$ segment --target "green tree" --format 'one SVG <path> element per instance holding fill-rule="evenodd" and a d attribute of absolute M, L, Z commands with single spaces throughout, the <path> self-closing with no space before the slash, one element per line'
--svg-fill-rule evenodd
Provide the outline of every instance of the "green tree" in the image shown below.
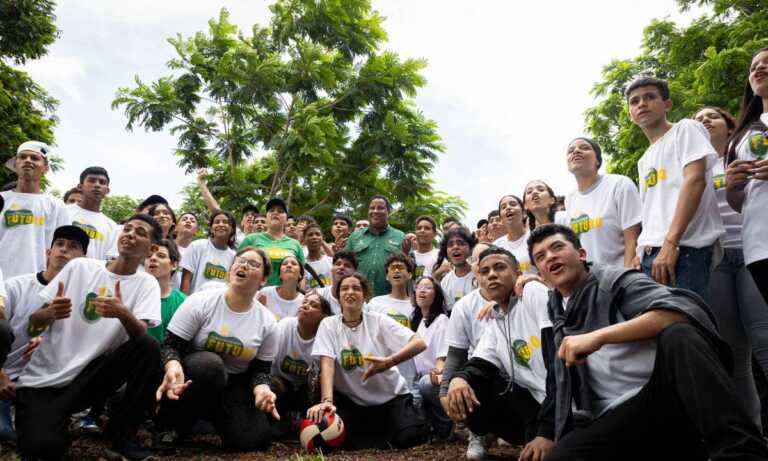
<path fill-rule="evenodd" d="M 756 50 L 768 45 L 768 0 L 678 0 L 679 7 L 684 10 L 694 6 L 705 6 L 711 11 L 694 20 L 688 27 L 682 27 L 669 20 L 654 20 L 644 31 L 642 42 L 643 48 L 642 54 L 634 58 L 613 61 L 602 69 L 602 81 L 593 86 L 593 94 L 599 100 L 595 106 L 586 111 L 586 128 L 610 156 L 608 164 L 609 171 L 624 174 L 637 181 L 637 161 L 649 144 L 641 131 L 629 118 L 623 91 L 635 77 L 644 74 L 666 79 L 670 85 L 673 107 L 669 115 L 671 121 L 689 118 L 703 105 L 717 105 L 737 114 L 751 57 Z"/>
<path fill-rule="evenodd" d="M 426 64 L 424 60 L 400 59 L 394 52 L 379 49 L 386 39 L 381 16 L 371 9 L 370 0 L 278 0 L 271 8 L 273 15 L 269 28 L 255 24 L 248 36 L 228 21 L 229 14 L 224 8 L 217 19 L 209 20 L 209 30 L 187 38 L 179 36 L 168 40 L 178 55 L 168 63 L 172 74 L 147 84 L 136 76 L 134 88 L 119 88 L 112 107 L 125 110 L 128 130 L 138 126 L 154 132 L 168 128 L 178 137 L 179 164 L 190 171 L 202 166 L 212 168 L 209 187 L 224 208 L 238 209 L 247 202 L 265 203 L 270 196 L 283 196 L 295 213 L 309 213 L 327 221 L 334 211 L 359 212 L 373 193 L 387 193 L 397 208 L 414 201 L 439 199 L 440 208 L 418 201 L 420 209 L 463 211 L 464 203 L 435 191 L 429 178 L 443 146 L 433 121 L 427 119 L 414 105 L 413 98 L 426 81 L 420 73 Z"/>
<path fill-rule="evenodd" d="M 102 212 L 116 222 L 120 223 L 132 216 L 136 212 L 139 202 L 131 197 L 126 195 L 107 195 L 102 202 Z"/>
<path fill-rule="evenodd" d="M 14 68 L 11 64 L 23 64 L 29 59 L 36 59 L 46 54 L 48 46 L 58 37 L 54 14 L 55 2 L 47 0 L 14 0 L 0 2 L 0 165 L 15 153 L 15 149 L 24 141 L 32 139 L 50 143 L 54 142 L 53 129 L 57 122 L 55 111 L 58 101 L 50 96 L 45 90 L 34 82 L 27 73 Z M 16 175 L 0 167 L 0 185 L 12 180 Z M 53 158 L 51 164 L 55 171 L 62 164 L 59 158 Z"/>

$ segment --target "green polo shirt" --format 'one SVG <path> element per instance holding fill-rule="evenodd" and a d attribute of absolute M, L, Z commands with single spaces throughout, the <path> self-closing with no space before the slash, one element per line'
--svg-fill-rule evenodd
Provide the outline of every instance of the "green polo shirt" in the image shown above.
<path fill-rule="evenodd" d="M 263 250 L 272 263 L 272 266 L 268 280 L 265 286 L 280 285 L 279 277 L 280 267 L 284 258 L 293 254 L 298 259 L 299 263 L 303 266 L 305 262 L 304 253 L 302 246 L 298 241 L 285 235 L 280 239 L 275 240 L 266 232 L 247 235 L 238 248 L 242 249 L 249 246 L 259 248 Z"/>
<path fill-rule="evenodd" d="M 359 265 L 358 270 L 368 278 L 373 297 L 389 294 L 391 290 L 390 285 L 386 279 L 386 270 L 384 266 L 389 255 L 393 253 L 402 252 L 401 244 L 405 236 L 403 232 L 390 226 L 389 225 L 383 233 L 377 234 L 370 227 L 356 231 L 350 236 L 345 249 L 354 252 L 358 260 Z"/>

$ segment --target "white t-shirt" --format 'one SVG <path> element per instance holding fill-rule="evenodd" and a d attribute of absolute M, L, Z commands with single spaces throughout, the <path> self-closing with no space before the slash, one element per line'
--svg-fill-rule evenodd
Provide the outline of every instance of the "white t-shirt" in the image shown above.
<path fill-rule="evenodd" d="M 588 261 L 620 267 L 624 265 L 625 241 L 623 231 L 642 222 L 642 206 L 637 188 L 630 179 L 621 175 L 607 174 L 599 177 L 596 184 L 584 193 L 574 190 L 565 198 L 566 212 L 566 223 L 578 236 L 583 247 L 586 251 Z"/>
<path fill-rule="evenodd" d="M 475 289 L 475 274 L 470 270 L 466 275 L 459 277 L 455 274 L 455 270 L 451 270 L 445 275 L 440 284 L 445 298 L 446 306 L 446 310 L 451 312 L 455 303 L 461 299 L 468 293 Z"/>
<path fill-rule="evenodd" d="M 768 180 L 749 179 L 744 190 L 745 196 L 742 208 L 743 226 L 743 247 L 745 263 L 748 264 L 768 258 L 768 240 L 765 236 L 765 229 L 768 222 Z M 741 160 L 765 160 L 768 147 L 768 141 L 764 133 L 754 130 L 748 133 L 737 147 L 737 158 Z"/>
<path fill-rule="evenodd" d="M 2 268 L 0 268 L 0 298 L 6 299 L 7 301 L 8 296 L 6 290 L 4 282 L 4 275 L 2 271 Z"/>
<path fill-rule="evenodd" d="M 182 273 L 181 261 L 184 261 L 185 256 L 187 251 L 190 246 L 186 247 L 177 246 L 178 250 L 179 250 L 180 260 L 179 266 L 172 276 L 171 281 L 173 288 L 179 290 L 181 289 Z"/>
<path fill-rule="evenodd" d="M 489 324 L 489 321 L 481 321 L 477 319 L 477 314 L 480 309 L 486 305 L 489 301 L 483 297 L 479 289 L 475 289 L 468 294 L 456 303 L 450 317 L 444 348 L 440 356 L 447 356 L 448 348 L 451 347 L 468 350 L 470 357 L 476 346 Z"/>
<path fill-rule="evenodd" d="M 307 340 L 302 339 L 298 332 L 298 319 L 294 317 L 285 317 L 277 323 L 275 335 L 276 353 L 272 366 L 272 375 L 281 377 L 291 383 L 298 385 L 306 383 L 306 378 L 310 368 L 316 360 L 312 355 L 314 338 Z"/>
<path fill-rule="evenodd" d="M 494 241 L 493 244 L 498 247 L 503 248 L 513 254 L 518 263 L 518 267 L 521 273 L 526 274 L 537 274 L 538 271 L 534 264 L 530 261 L 527 245 L 527 241 L 530 235 L 530 231 L 526 230 L 523 235 L 518 239 L 513 241 L 509 240 L 507 234 Z"/>
<path fill-rule="evenodd" d="M 416 268 L 415 269 L 414 279 L 423 276 L 432 276 L 433 268 L 437 261 L 439 253 L 439 249 L 433 249 L 425 253 L 421 253 L 417 251 L 413 251 Z"/>
<path fill-rule="evenodd" d="M 88 246 L 87 257 L 102 260 L 113 258 L 118 256 L 118 250 L 117 243 L 120 232 L 118 225 L 111 219 L 101 212 L 94 212 L 85 209 L 76 204 L 67 205 L 67 209 L 71 218 L 71 224 L 78 226 L 82 229 L 89 235 L 90 239 Z"/>
<path fill-rule="evenodd" d="M 274 361 L 276 350 L 274 334 L 276 327 L 276 321 L 269 311 L 254 298 L 250 309 L 245 312 L 236 312 L 230 309 L 225 299 L 227 288 L 199 292 L 187 297 L 175 313 L 168 327 L 168 331 L 183 339 L 191 342 L 195 350 L 213 352 L 221 356 L 227 372 L 233 374 L 244 373 L 254 358 L 264 361 Z"/>
<path fill-rule="evenodd" d="M 700 159 L 705 159 L 706 167 L 705 179 L 707 185 L 712 184 L 712 167 L 719 159 L 709 140 L 709 134 L 702 124 L 692 120 L 684 119 L 674 125 L 667 133 L 648 148 L 638 162 L 638 168 L 641 186 L 640 191 L 642 202 L 642 229 L 638 242 L 639 247 L 661 247 L 672 222 L 683 182 L 683 171 L 685 166 Z M 700 203 L 678 245 L 699 248 L 711 245 L 720 238 L 724 231 L 713 188 L 705 187 Z"/>
<path fill-rule="evenodd" d="M 419 325 L 416 333 L 427 343 L 427 349 L 414 357 L 414 363 L 418 374 L 423 375 L 428 374 L 436 365 L 437 359 L 446 355 L 442 355 L 445 348 L 445 339 L 449 325 L 449 318 L 443 314 L 439 314 L 428 327 L 423 319 Z"/>
<path fill-rule="evenodd" d="M 363 322 L 355 328 L 349 328 L 342 323 L 342 315 L 337 315 L 326 318 L 320 323 L 312 353 L 316 357 L 332 357 L 335 361 L 334 389 L 342 393 L 359 405 L 366 406 L 380 405 L 398 396 L 409 393 L 407 382 L 396 366 L 370 378 L 363 383 L 362 377 L 368 366 L 364 361 L 364 357 L 386 357 L 402 349 L 411 339 L 416 334 L 385 315 L 374 312 L 363 311 Z"/>
<path fill-rule="evenodd" d="M 189 271 L 193 274 L 190 291 L 191 294 L 197 291 L 205 283 L 212 280 L 218 280 L 226 282 L 228 278 L 228 272 L 232 264 L 236 254 L 235 250 L 228 248 L 221 250 L 216 248 L 213 244 L 210 239 L 200 239 L 192 242 L 187 249 L 181 261 L 180 266 L 184 269 Z"/>
<path fill-rule="evenodd" d="M 314 290 L 331 305 L 331 309 L 334 314 L 341 314 L 341 307 L 338 299 L 334 296 L 332 291 L 333 289 L 332 285 Z"/>
<path fill-rule="evenodd" d="M 14 339 L 9 354 L 3 367 L 3 371 L 13 380 L 17 379 L 27 362 L 22 357 L 30 338 L 28 327 L 30 315 L 43 306 L 38 294 L 45 286 L 38 278 L 38 273 L 31 273 L 14 277 L 6 280 L 5 284 L 7 292 L 6 317 L 14 335 Z"/>
<path fill-rule="evenodd" d="M 742 226 L 743 216 L 732 209 L 732 207 L 728 204 L 726 196 L 726 178 L 724 165 L 722 159 L 719 159 L 713 167 L 713 183 L 717 200 L 719 212 L 726 232 L 722 240 L 722 244 L 723 248 L 732 249 L 742 249 Z"/>
<path fill-rule="evenodd" d="M 324 287 L 332 286 L 332 258 L 327 256 L 322 256 L 319 260 L 315 261 L 306 260 L 307 264 L 309 264 L 318 276 L 322 282 Z M 307 272 L 306 270 L 305 273 L 308 288 L 320 288 L 318 281 Z"/>
<path fill-rule="evenodd" d="M 288 300 L 281 297 L 277 291 L 277 286 L 269 286 L 261 289 L 258 294 L 258 298 L 263 295 L 266 299 L 265 305 L 268 310 L 274 314 L 276 321 L 286 317 L 295 317 L 301 304 L 303 303 L 304 295 L 300 293 L 292 300 Z"/>
<path fill-rule="evenodd" d="M 387 315 L 397 322 L 408 328 L 411 328 L 411 319 L 414 308 L 411 303 L 410 299 L 401 300 L 394 298 L 389 295 L 383 295 L 372 298 L 368 303 L 367 306 L 370 311 L 377 312 Z"/>
<path fill-rule="evenodd" d="M 45 270 L 46 264 L 46 250 L 50 248 L 55 229 L 63 225 L 67 225 L 71 223 L 67 209 L 61 200 L 51 196 L 40 194 L 19 193 L 14 191 L 5 191 L 0 193 L 5 202 L 0 221 L 0 267 L 7 278 L 19 275 Z"/>
<path fill-rule="evenodd" d="M 131 275 L 117 275 L 107 270 L 103 261 L 87 258 L 75 258 L 67 263 L 57 276 L 39 292 L 39 305 L 50 303 L 56 296 L 59 280 L 64 283 L 66 296 L 72 300 L 72 312 L 69 318 L 54 321 L 46 333 L 43 340 L 19 378 L 19 387 L 59 387 L 67 385 L 92 361 L 105 353 L 113 350 L 128 340 L 128 335 L 120 321 L 115 318 L 103 318 L 96 314 L 93 301 L 98 296 L 114 296 L 116 284 L 119 280 L 123 304 L 129 308 L 137 319 L 146 321 L 149 327 L 157 326 L 161 322 L 160 291 L 158 283 L 154 277 L 144 272 L 137 272 Z"/>
<path fill-rule="evenodd" d="M 553 327 L 547 312 L 548 288 L 539 282 L 530 282 L 525 285 L 523 295 L 509 313 L 502 318 L 492 320 L 475 348 L 473 357 L 480 358 L 492 363 L 506 374 L 505 379 L 512 378 L 515 384 L 527 388 L 540 404 L 546 396 L 546 378 L 547 372 L 543 356 L 540 336 L 542 329 Z"/>

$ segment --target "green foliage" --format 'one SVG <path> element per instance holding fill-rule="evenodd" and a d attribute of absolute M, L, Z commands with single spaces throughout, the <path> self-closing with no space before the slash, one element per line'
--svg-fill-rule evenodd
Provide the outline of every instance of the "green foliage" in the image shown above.
<path fill-rule="evenodd" d="M 58 121 L 54 114 L 58 101 L 52 97 L 41 87 L 34 82 L 27 73 L 11 67 L 6 61 L 11 60 L 17 64 L 24 63 L 28 59 L 37 59 L 45 54 L 48 46 L 56 39 L 58 33 L 54 23 L 54 2 L 46 0 L 0 0 L 0 164 L 5 162 L 22 142 L 33 139 L 52 144 L 54 139 L 53 130 Z M 15 175 L 4 168 L 0 168 L 0 185 L 15 179 Z M 61 159 L 53 158 L 50 165 L 54 171 L 61 166 Z"/>
<path fill-rule="evenodd" d="M 413 98 L 426 81 L 420 73 L 427 63 L 417 59 L 401 59 L 394 52 L 378 50 L 386 37 L 381 18 L 367 0 L 278 0 L 271 8 L 273 15 L 270 27 L 254 25 L 249 36 L 229 22 L 229 13 L 223 8 L 218 18 L 210 21 L 208 30 L 187 38 L 180 36 L 168 39 L 178 55 L 168 63 L 171 74 L 148 84 L 136 76 L 134 88 L 119 88 L 112 107 L 124 109 L 129 130 L 139 127 L 153 131 L 168 129 L 178 137 L 178 163 L 189 172 L 200 167 L 210 167 L 209 188 L 225 209 L 238 210 L 247 203 L 262 205 L 272 196 L 284 197 L 295 214 L 312 214 L 325 223 L 337 211 L 361 215 L 371 194 L 386 193 L 397 209 L 413 205 L 415 210 L 450 211 L 461 216 L 466 204 L 435 191 L 429 178 L 443 148 L 435 123 L 427 118 L 414 106 Z M 184 207 L 203 211 L 202 202 L 190 186 Z"/>
<path fill-rule="evenodd" d="M 132 216 L 136 212 L 139 202 L 129 196 L 123 195 L 107 195 L 102 202 L 102 212 L 116 222 L 120 223 Z"/>
<path fill-rule="evenodd" d="M 768 1 L 677 0 L 680 7 L 686 9 L 692 6 L 710 6 L 714 11 L 696 19 L 685 29 L 668 20 L 655 20 L 645 29 L 643 37 L 643 54 L 631 59 L 615 60 L 603 68 L 601 81 L 594 86 L 593 95 L 600 100 L 586 112 L 586 128 L 610 157 L 608 164 L 609 171 L 626 175 L 637 181 L 637 161 L 648 146 L 648 142 L 639 128 L 630 121 L 623 92 L 627 85 L 640 74 L 652 75 L 669 81 L 673 106 L 668 118 L 673 121 L 691 117 L 704 105 L 719 106 L 737 114 L 749 64 L 754 51 L 768 45 L 765 32 L 768 28 Z"/>

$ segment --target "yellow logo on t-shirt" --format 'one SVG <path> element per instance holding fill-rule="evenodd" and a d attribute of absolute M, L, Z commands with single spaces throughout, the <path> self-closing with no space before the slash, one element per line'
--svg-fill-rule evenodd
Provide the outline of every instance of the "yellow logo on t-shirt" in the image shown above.
<path fill-rule="evenodd" d="M 103 234 L 99 233 L 97 229 L 93 226 L 83 222 L 73 221 L 72 225 L 73 224 L 81 229 L 86 232 L 90 239 L 100 241 L 104 241 L 105 237 Z"/>
<path fill-rule="evenodd" d="M 650 168 L 648 172 L 645 177 L 645 184 L 646 188 L 651 188 L 657 185 L 661 181 L 667 180 L 667 171 L 663 168 L 659 169 L 658 171 L 654 168 Z"/>
<path fill-rule="evenodd" d="M 239 357 L 243 354 L 244 347 L 239 338 L 228 336 L 224 336 L 214 331 L 209 333 L 204 346 L 204 350 L 212 352 L 221 355 L 228 355 L 234 357 Z"/>
<path fill-rule="evenodd" d="M 84 320 L 88 323 L 95 323 L 101 319 L 101 316 L 96 312 L 95 305 L 95 299 L 98 297 L 107 297 L 111 295 L 107 287 L 98 287 L 98 293 L 91 292 L 87 294 L 82 307 L 82 312 Z"/>
<path fill-rule="evenodd" d="M 515 362 L 519 365 L 530 369 L 530 361 L 536 349 L 540 347 L 541 345 L 539 338 L 535 336 L 530 336 L 530 343 L 522 339 L 518 339 L 513 342 L 512 346 L 515 359 Z"/>
<path fill-rule="evenodd" d="M 324 287 L 327 287 L 331 285 L 331 278 L 328 276 L 324 274 L 318 276 Z M 310 288 L 316 288 L 320 286 L 318 280 L 313 277 L 311 277 L 309 283 Z"/>
<path fill-rule="evenodd" d="M 287 374 L 300 377 L 306 377 L 309 371 L 309 367 L 307 363 L 303 360 L 286 355 L 283 360 L 280 366 L 281 371 Z"/>
<path fill-rule="evenodd" d="M 588 232 L 594 229 L 598 229 L 604 226 L 604 222 L 603 217 L 590 218 L 586 213 L 582 213 L 582 214 L 576 217 L 571 219 L 571 228 L 577 235 Z"/>
<path fill-rule="evenodd" d="M 227 270 L 223 266 L 217 265 L 209 262 L 205 264 L 204 273 L 204 277 L 208 279 L 216 279 L 225 280 L 227 277 Z"/>
<path fill-rule="evenodd" d="M 726 175 L 724 174 L 720 174 L 713 177 L 713 181 L 715 189 L 718 190 L 724 188 L 726 185 Z"/>
<path fill-rule="evenodd" d="M 757 133 L 752 135 L 749 139 L 749 143 L 750 149 L 753 155 L 759 159 L 764 158 L 768 152 L 768 133 Z"/>
<path fill-rule="evenodd" d="M 283 248 L 277 247 L 269 247 L 266 252 L 269 259 L 274 262 L 282 261 L 286 257 L 292 255 L 290 251 Z"/>
<path fill-rule="evenodd" d="M 388 310 L 387 315 L 398 323 L 408 328 L 412 327 L 411 326 L 410 319 L 406 316 L 394 310 Z"/>
<path fill-rule="evenodd" d="M 415 278 L 418 278 L 424 275 L 425 270 L 425 266 L 421 265 L 417 265 L 415 269 Z"/>
<path fill-rule="evenodd" d="M 341 350 L 341 367 L 346 371 L 352 370 L 357 367 L 364 367 L 364 361 L 363 356 L 359 350 L 353 346 L 349 346 L 349 348 Z"/>
<path fill-rule="evenodd" d="M 37 216 L 33 215 L 32 211 L 25 209 L 21 209 L 10 207 L 4 214 L 5 225 L 10 228 L 11 227 L 26 225 L 34 225 L 41 226 L 45 224 L 45 216 Z"/>
<path fill-rule="evenodd" d="M 530 270 L 532 266 L 530 262 L 531 261 L 518 261 L 519 271 L 524 273 Z"/>

